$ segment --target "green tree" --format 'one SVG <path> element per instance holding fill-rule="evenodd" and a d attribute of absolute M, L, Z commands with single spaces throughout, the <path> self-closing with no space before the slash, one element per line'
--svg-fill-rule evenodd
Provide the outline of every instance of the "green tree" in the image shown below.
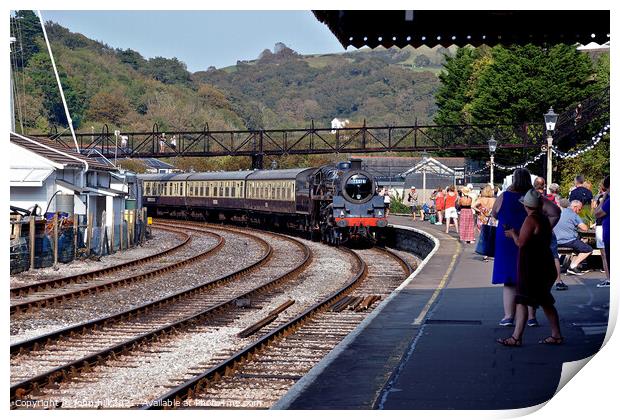
<path fill-rule="evenodd" d="M 120 126 L 121 122 L 129 111 L 129 104 L 127 99 L 121 91 L 117 90 L 115 91 L 100 91 L 91 98 L 88 110 L 88 117 L 96 121 L 104 121 L 112 123 L 116 126 Z"/>
<path fill-rule="evenodd" d="M 130 65 L 134 70 L 139 70 L 144 68 L 147 62 L 140 53 L 131 49 L 127 49 L 123 50 L 121 49 L 117 49 L 116 54 L 119 59 L 121 63 Z"/>
<path fill-rule="evenodd" d="M 29 61 L 32 56 L 40 51 L 40 47 L 38 41 L 43 38 L 43 34 L 39 19 L 32 10 L 20 10 L 15 13 L 15 16 L 10 18 L 10 33 L 16 40 L 11 49 L 14 62 L 19 69 L 27 66 Z"/>
<path fill-rule="evenodd" d="M 181 62 L 176 58 L 169 59 L 162 57 L 156 57 L 149 60 L 145 69 L 146 73 L 155 79 L 165 84 L 180 84 L 187 85 L 190 81 L 190 74 L 187 70 L 185 63 Z"/>
<path fill-rule="evenodd" d="M 466 123 L 463 112 L 464 108 L 468 104 L 470 91 L 469 85 L 474 69 L 474 63 L 480 58 L 478 50 L 469 47 L 459 48 L 454 57 L 447 56 L 444 66 L 444 70 L 439 74 L 440 85 L 435 95 L 435 98 L 438 109 L 434 119 L 435 123 L 439 125 L 458 124 Z"/>
<path fill-rule="evenodd" d="M 573 159 L 563 159 L 558 161 L 557 165 L 561 181 L 561 196 L 567 197 L 574 178 L 577 174 L 582 174 L 592 183 L 595 194 L 599 182 L 606 176 L 610 174 L 610 161 L 609 136 L 605 137 L 592 149 Z M 580 147 L 574 148 L 578 150 Z"/>

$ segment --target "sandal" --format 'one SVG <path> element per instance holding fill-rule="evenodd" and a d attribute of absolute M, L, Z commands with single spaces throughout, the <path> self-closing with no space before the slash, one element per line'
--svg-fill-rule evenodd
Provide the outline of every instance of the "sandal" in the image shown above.
<path fill-rule="evenodd" d="M 563 343 L 564 338 L 562 337 L 556 337 L 550 336 L 540 341 L 539 340 L 539 344 L 555 345 L 559 345 Z"/>
<path fill-rule="evenodd" d="M 512 347 L 520 347 L 522 343 L 521 340 L 516 338 L 512 336 L 510 336 L 510 337 L 502 339 L 497 339 L 496 342 L 503 345 L 503 346 Z"/>

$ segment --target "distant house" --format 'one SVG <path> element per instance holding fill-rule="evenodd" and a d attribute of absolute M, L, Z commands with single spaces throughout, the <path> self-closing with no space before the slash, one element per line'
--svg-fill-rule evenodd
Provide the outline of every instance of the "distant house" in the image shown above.
<path fill-rule="evenodd" d="M 39 213 L 62 211 L 70 214 L 85 215 L 92 214 L 95 226 L 100 226 L 102 222 L 102 211 L 106 211 L 106 225 L 111 225 L 113 214 L 117 221 L 121 219 L 122 212 L 125 208 L 125 199 L 128 194 L 128 188 L 125 181 L 125 176 L 107 161 L 102 161 L 80 154 L 49 139 L 32 137 L 11 133 L 9 154 L 11 158 L 10 167 L 10 205 L 27 210 L 36 206 L 40 207 Z"/>
<path fill-rule="evenodd" d="M 341 129 L 346 127 L 350 122 L 348 119 L 342 119 L 334 118 L 331 122 L 331 129 L 332 127 L 331 133 L 334 134 L 337 132 L 336 129 Z"/>

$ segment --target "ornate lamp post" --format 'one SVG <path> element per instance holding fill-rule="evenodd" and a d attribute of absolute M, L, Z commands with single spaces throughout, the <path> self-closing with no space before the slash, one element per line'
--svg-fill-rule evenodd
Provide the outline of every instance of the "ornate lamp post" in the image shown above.
<path fill-rule="evenodd" d="M 548 112 L 544 116 L 545 123 L 547 132 L 547 143 L 546 147 L 547 161 L 547 170 L 546 179 L 547 189 L 547 193 L 549 193 L 549 187 L 552 182 L 552 149 L 553 139 L 552 135 L 555 129 L 556 123 L 559 115 L 554 112 L 552 107 L 550 107 Z"/>
<path fill-rule="evenodd" d="M 490 156 L 490 183 L 493 187 L 494 183 L 494 156 L 497 146 L 497 141 L 495 140 L 493 134 L 489 140 L 488 139 L 488 144 Z"/>

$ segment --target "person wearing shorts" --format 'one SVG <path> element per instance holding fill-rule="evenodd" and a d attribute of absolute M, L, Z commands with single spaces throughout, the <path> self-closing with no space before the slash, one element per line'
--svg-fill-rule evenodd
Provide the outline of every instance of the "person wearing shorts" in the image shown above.
<path fill-rule="evenodd" d="M 445 206 L 445 196 L 442 188 L 438 186 L 437 191 L 435 198 L 435 207 L 437 215 L 438 220 L 435 224 L 440 226 L 443 222 L 443 213 Z"/>
<path fill-rule="evenodd" d="M 563 208 L 561 213 L 560 220 L 553 230 L 557 238 L 558 245 L 564 247 L 570 248 L 578 255 L 572 259 L 569 267 L 567 273 L 575 275 L 583 275 L 585 272 L 579 269 L 579 264 L 587 258 L 593 251 L 592 247 L 579 239 L 578 231 L 584 232 L 588 230 L 587 226 L 579 216 L 578 214 L 581 210 L 583 204 L 578 200 L 573 200 L 570 204 L 568 208 Z"/>
<path fill-rule="evenodd" d="M 444 216 L 446 221 L 446 233 L 449 233 L 449 228 L 452 220 L 453 221 L 457 234 L 459 233 L 458 218 L 458 213 L 456 207 L 456 203 L 458 196 L 455 186 L 448 186 L 447 191 L 445 202 L 445 212 Z"/>
<path fill-rule="evenodd" d="M 409 205 L 412 216 L 413 221 L 415 221 L 419 210 L 418 199 L 418 194 L 415 186 L 412 186 L 409 193 L 408 192 L 407 201 L 408 205 Z M 423 222 L 424 218 L 423 212 L 421 215 L 421 219 Z"/>

